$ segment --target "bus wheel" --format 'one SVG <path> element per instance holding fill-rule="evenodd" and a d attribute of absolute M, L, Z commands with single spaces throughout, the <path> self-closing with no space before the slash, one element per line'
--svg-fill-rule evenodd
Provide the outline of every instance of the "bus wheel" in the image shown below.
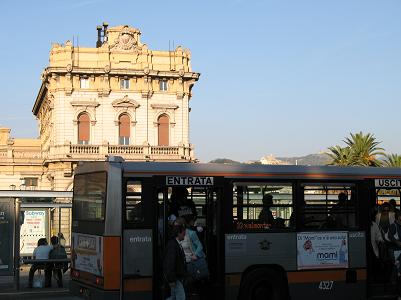
<path fill-rule="evenodd" d="M 265 268 L 260 268 L 252 271 L 245 276 L 241 285 L 240 298 L 242 300 L 279 300 L 286 299 L 286 291 L 283 279 L 282 278 L 279 273 L 273 270 Z"/>

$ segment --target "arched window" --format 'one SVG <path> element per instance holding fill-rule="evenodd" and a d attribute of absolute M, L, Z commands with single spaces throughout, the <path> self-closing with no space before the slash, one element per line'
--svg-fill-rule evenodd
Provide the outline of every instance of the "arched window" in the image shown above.
<path fill-rule="evenodd" d="M 78 144 L 89 144 L 90 136 L 90 121 L 89 116 L 87 113 L 83 113 L 79 115 L 78 120 Z"/>
<path fill-rule="evenodd" d="M 126 114 L 121 114 L 119 118 L 119 144 L 122 145 L 129 145 L 130 141 L 130 117 Z"/>
<path fill-rule="evenodd" d="M 169 144 L 169 120 L 168 116 L 164 115 L 163 115 L 158 118 L 158 145 L 161 146 L 168 146 Z"/>

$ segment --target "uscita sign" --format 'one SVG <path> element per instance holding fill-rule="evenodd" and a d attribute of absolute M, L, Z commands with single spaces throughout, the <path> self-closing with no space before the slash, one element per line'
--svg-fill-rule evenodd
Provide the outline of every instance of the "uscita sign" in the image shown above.
<path fill-rule="evenodd" d="M 379 188 L 397 188 L 401 187 L 401 179 L 375 179 L 375 186 Z"/>

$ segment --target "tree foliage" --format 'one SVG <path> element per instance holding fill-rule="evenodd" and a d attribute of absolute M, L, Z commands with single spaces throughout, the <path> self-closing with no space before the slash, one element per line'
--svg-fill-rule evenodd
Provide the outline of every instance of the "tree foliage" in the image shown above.
<path fill-rule="evenodd" d="M 388 167 L 394 167 L 401 168 L 401 155 L 395 154 L 391 153 L 393 154 L 387 154 L 385 155 L 385 159 L 383 163 L 383 166 Z"/>
<path fill-rule="evenodd" d="M 331 159 L 331 163 L 330 161 L 329 165 L 346 166 L 349 165 L 350 157 L 350 148 L 348 147 L 342 147 L 337 145 L 328 148 L 329 152 L 327 152 L 328 155 Z"/>
<path fill-rule="evenodd" d="M 346 166 L 363 166 L 378 167 L 382 165 L 382 161 L 377 158 L 380 156 L 385 155 L 383 148 L 379 147 L 381 142 L 377 141 L 373 134 L 369 133 L 364 135 L 363 131 L 355 134 L 351 133 L 344 141 L 346 145 L 345 147 L 337 146 L 329 147 L 327 153 L 332 160 L 329 164 L 331 165 Z"/>

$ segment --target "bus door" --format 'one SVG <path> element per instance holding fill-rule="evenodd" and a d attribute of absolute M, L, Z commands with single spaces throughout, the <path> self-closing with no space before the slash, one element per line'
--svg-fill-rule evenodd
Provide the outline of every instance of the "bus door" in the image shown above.
<path fill-rule="evenodd" d="M 123 195 L 122 250 L 122 280 L 120 290 L 124 299 L 149 300 L 154 299 L 153 279 L 154 271 L 153 257 L 155 237 L 153 233 L 153 217 L 154 213 L 152 200 L 153 198 L 153 187 L 151 178 L 127 178 L 123 183 Z"/>
<path fill-rule="evenodd" d="M 370 201 L 369 224 L 371 238 L 367 244 L 368 254 L 368 277 L 370 285 L 369 295 L 371 296 L 384 294 L 393 296 L 397 294 L 397 289 L 395 284 L 390 284 L 392 278 L 397 272 L 395 264 L 397 259 L 401 262 L 401 252 L 396 249 L 394 251 L 387 249 L 382 245 L 391 245 L 393 242 L 381 243 L 378 241 L 381 236 L 386 236 L 386 232 L 390 232 L 388 224 L 393 223 L 396 217 L 395 211 L 400 209 L 401 180 L 396 178 L 377 178 L 370 181 Z M 401 239 L 401 235 L 395 234 L 394 237 Z M 376 226 L 373 222 L 379 223 L 380 227 Z M 384 231 L 382 235 L 380 231 Z M 388 234 L 389 239 L 391 234 Z"/>
<path fill-rule="evenodd" d="M 210 276 L 209 282 L 213 282 L 214 284 L 221 283 L 223 266 L 218 258 L 218 254 L 221 250 L 221 243 L 218 232 L 220 232 L 220 216 L 221 209 L 220 205 L 222 192 L 220 187 L 216 187 L 216 183 L 220 181 L 218 178 L 209 177 L 187 177 L 180 176 L 175 182 L 173 181 L 174 176 L 158 176 L 155 181 L 157 182 L 155 187 L 157 202 L 157 215 L 154 221 L 154 235 L 158 245 L 154 245 L 155 257 L 154 271 L 156 275 L 154 279 L 154 285 L 158 286 L 156 299 L 164 299 L 168 297 L 169 291 L 169 287 L 164 277 L 163 262 L 165 246 L 171 237 L 171 228 L 175 222 L 191 219 L 187 217 L 190 213 L 197 218 L 193 227 L 196 231 L 205 253 L 209 268 Z M 188 203 L 194 203 L 193 207 L 190 211 L 178 205 L 177 200 L 184 195 Z M 209 290 L 213 287 L 209 284 L 202 288 L 203 292 Z M 204 183 L 204 185 L 191 185 L 191 178 L 193 183 L 197 182 Z M 206 178 L 211 180 L 206 182 Z"/>

